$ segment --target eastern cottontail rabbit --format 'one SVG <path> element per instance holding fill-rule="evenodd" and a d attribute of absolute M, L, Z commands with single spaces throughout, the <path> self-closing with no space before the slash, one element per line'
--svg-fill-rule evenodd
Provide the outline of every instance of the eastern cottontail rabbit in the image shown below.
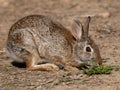
<path fill-rule="evenodd" d="M 9 32 L 8 37 L 7 44 L 7 48 L 12 59 L 17 60 L 21 60 L 25 62 L 28 70 L 54 70 L 59 70 L 58 64 L 62 65 L 66 70 L 73 69 L 73 70 L 85 63 L 92 61 L 92 63 L 98 64 L 102 64 L 102 62 L 98 47 L 95 44 L 93 40 L 89 37 L 88 33 L 89 29 L 90 17 L 88 17 L 83 27 L 79 20 L 73 20 L 72 29 L 70 30 L 67 29 L 57 22 L 56 22 L 52 20 L 46 16 L 40 15 L 31 15 L 21 19 L 12 26 Z M 45 61 L 49 63 L 43 64 L 38 64 L 38 62 L 42 62 Z"/>

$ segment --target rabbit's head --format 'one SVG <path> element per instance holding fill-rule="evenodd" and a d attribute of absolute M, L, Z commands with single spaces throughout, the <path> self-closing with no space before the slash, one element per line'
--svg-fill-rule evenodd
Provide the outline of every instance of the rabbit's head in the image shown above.
<path fill-rule="evenodd" d="M 76 61 L 80 64 L 91 64 L 89 65 L 98 64 L 102 64 L 101 59 L 101 58 L 98 47 L 97 46 L 91 38 L 90 38 L 89 34 L 88 30 L 89 32 L 89 24 L 91 19 L 92 18 L 88 17 L 83 27 L 79 20 L 73 20 L 74 22 L 72 25 L 72 30 L 71 32 L 73 36 L 74 40 L 73 49 L 73 55 Z"/>

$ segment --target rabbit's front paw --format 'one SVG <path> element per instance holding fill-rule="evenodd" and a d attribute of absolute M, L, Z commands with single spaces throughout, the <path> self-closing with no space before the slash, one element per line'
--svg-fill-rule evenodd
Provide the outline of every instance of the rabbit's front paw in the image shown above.
<path fill-rule="evenodd" d="M 78 68 L 70 66 L 69 67 L 68 65 L 63 68 L 68 71 L 72 71 L 79 72 L 80 70 Z"/>
<path fill-rule="evenodd" d="M 59 69 L 59 67 L 53 64 L 46 64 L 46 66 L 45 66 L 48 72 L 49 71 L 58 71 Z"/>

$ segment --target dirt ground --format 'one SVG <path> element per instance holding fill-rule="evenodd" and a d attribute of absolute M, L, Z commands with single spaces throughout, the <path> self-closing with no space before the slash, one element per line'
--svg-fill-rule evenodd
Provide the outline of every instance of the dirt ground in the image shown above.
<path fill-rule="evenodd" d="M 85 75 L 82 71 L 76 73 L 74 72 L 70 72 L 62 70 L 61 70 L 57 72 L 52 72 L 32 71 L 28 71 L 24 68 L 18 68 L 14 66 L 10 63 L 13 61 L 7 58 L 6 57 L 5 52 L 7 35 L 10 28 L 12 24 L 13 24 L 18 20 L 23 17 L 32 14 L 40 14 L 47 15 L 56 20 L 60 22 L 65 26 L 69 28 L 71 23 L 72 18 L 76 17 L 83 22 L 84 22 L 86 16 L 91 15 L 92 19 L 90 26 L 90 32 L 91 36 L 95 41 L 99 47 L 102 58 L 106 61 L 104 64 L 109 65 L 120 66 L 120 12 L 120 1 L 118 0 L 0 0 L 0 90 L 69 90 L 120 90 L 120 71 L 114 71 L 109 75 L 97 75 L 89 76 Z"/>

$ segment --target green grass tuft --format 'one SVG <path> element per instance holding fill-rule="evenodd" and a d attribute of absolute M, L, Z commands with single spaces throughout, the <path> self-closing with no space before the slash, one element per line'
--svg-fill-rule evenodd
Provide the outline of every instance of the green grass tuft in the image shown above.
<path fill-rule="evenodd" d="M 86 74 L 90 76 L 90 75 L 99 74 L 110 74 L 111 72 L 114 68 L 111 66 L 91 66 L 93 67 L 82 68 L 82 69 L 84 72 Z"/>

